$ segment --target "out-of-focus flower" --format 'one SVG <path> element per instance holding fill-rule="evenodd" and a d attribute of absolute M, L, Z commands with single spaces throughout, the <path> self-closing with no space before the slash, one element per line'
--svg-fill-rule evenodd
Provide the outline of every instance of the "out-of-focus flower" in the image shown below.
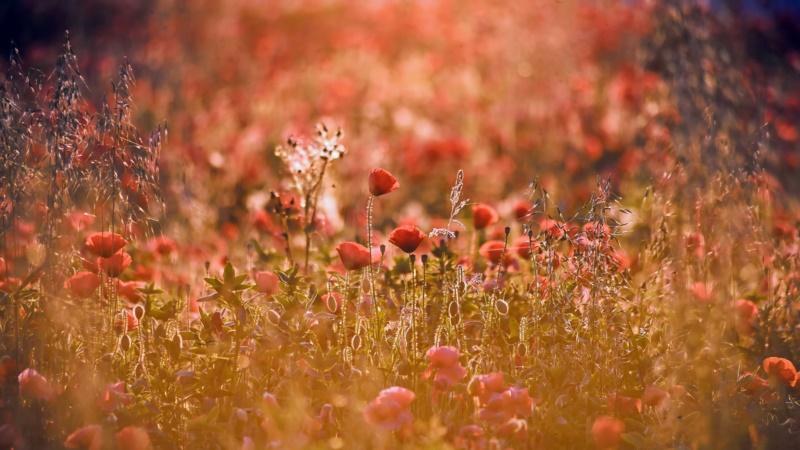
<path fill-rule="evenodd" d="M 491 262 L 492 264 L 497 265 L 501 262 L 502 257 L 504 260 L 504 264 L 510 264 L 512 259 L 509 251 L 505 251 L 505 258 L 503 255 L 505 244 L 503 241 L 497 240 L 491 240 L 484 243 L 479 250 L 479 254 Z"/>
<path fill-rule="evenodd" d="M 388 238 L 389 242 L 401 249 L 406 253 L 411 253 L 415 251 L 426 236 L 426 234 L 421 232 L 421 230 L 415 226 L 411 225 L 402 225 L 391 232 Z"/>
<path fill-rule="evenodd" d="M 376 168 L 371 171 L 368 179 L 369 191 L 374 196 L 380 196 L 391 192 L 399 188 L 400 185 L 396 178 L 389 172 L 380 168 Z"/>
<path fill-rule="evenodd" d="M 545 216 L 539 223 L 540 229 L 547 237 L 554 239 L 559 239 L 565 236 L 565 224 L 559 221 L 555 221 Z"/>
<path fill-rule="evenodd" d="M 486 441 L 484 429 L 476 425 L 468 425 L 461 428 L 454 439 L 454 443 L 457 449 L 474 450 L 482 450 L 486 448 Z"/>
<path fill-rule="evenodd" d="M 162 256 L 167 256 L 176 251 L 177 247 L 176 242 L 172 239 L 166 236 L 161 235 L 156 237 L 151 240 L 150 245 L 153 251 Z"/>
<path fill-rule="evenodd" d="M 101 283 L 101 278 L 97 275 L 93 273 L 84 271 L 75 274 L 69 278 L 64 283 L 64 288 L 76 297 L 83 299 L 91 297 L 94 293 Z"/>
<path fill-rule="evenodd" d="M 125 282 L 117 279 L 117 291 L 119 295 L 125 297 L 129 302 L 134 303 L 138 303 L 142 301 L 144 294 L 136 289 L 140 288 L 144 288 L 145 284 L 139 281 L 133 281 Z"/>
<path fill-rule="evenodd" d="M 425 370 L 423 374 L 423 379 L 427 379 L 435 373 L 434 380 L 434 390 L 437 394 L 442 391 L 448 391 L 453 385 L 466 377 L 467 373 L 467 369 L 462 366 L 458 360 L 459 352 L 456 347 L 448 346 L 433 347 L 428 350 L 426 354 L 431 363 Z"/>
<path fill-rule="evenodd" d="M 254 279 L 255 279 L 257 291 L 264 294 L 273 295 L 279 292 L 280 284 L 280 280 L 278 275 L 271 271 L 260 271 L 255 273 Z"/>
<path fill-rule="evenodd" d="M 532 209 L 533 205 L 529 202 L 525 200 L 517 200 L 512 207 L 512 211 L 514 218 L 518 221 L 524 221 L 528 214 Z"/>
<path fill-rule="evenodd" d="M 68 436 L 64 444 L 65 448 L 78 448 L 92 450 L 101 450 L 104 442 L 102 429 L 100 425 L 89 425 L 78 429 Z"/>
<path fill-rule="evenodd" d="M 108 258 L 123 249 L 128 243 L 121 235 L 110 232 L 99 232 L 89 235 L 85 243 L 87 249 L 94 254 L 104 258 Z"/>
<path fill-rule="evenodd" d="M 363 413 L 366 422 L 383 430 L 392 431 L 400 429 L 412 423 L 414 419 L 409 407 L 415 397 L 415 393 L 405 388 L 395 386 L 381 391 L 377 398 L 371 401 Z"/>
<path fill-rule="evenodd" d="M 144 428 L 132 426 L 129 426 L 124 428 L 115 434 L 116 445 L 119 450 L 149 450 L 153 448 L 150 439 L 148 432 Z"/>
<path fill-rule="evenodd" d="M 609 416 L 599 416 L 593 423 L 591 430 L 592 437 L 598 449 L 605 450 L 615 449 L 619 446 L 622 434 L 625 429 L 625 425 L 622 421 Z"/>
<path fill-rule="evenodd" d="M 120 404 L 124 406 L 130 404 L 132 400 L 131 394 L 126 393 L 126 388 L 124 380 L 119 382 L 107 384 L 104 390 L 98 397 L 96 402 L 98 407 L 103 411 L 109 413 L 114 412 Z"/>
<path fill-rule="evenodd" d="M 97 257 L 97 264 L 100 270 L 107 274 L 110 278 L 116 278 L 130 266 L 132 261 L 130 254 L 126 252 L 119 252 L 108 257 Z"/>
<path fill-rule="evenodd" d="M 641 412 L 642 406 L 642 399 L 627 397 L 619 395 L 614 391 L 607 396 L 607 405 L 609 413 L 615 413 L 619 415 L 629 415 Z"/>
<path fill-rule="evenodd" d="M 642 398 L 643 403 L 660 411 L 664 411 L 670 408 L 671 400 L 670 394 L 664 389 L 654 386 L 649 386 L 645 388 Z"/>
<path fill-rule="evenodd" d="M 687 253 L 694 256 L 698 258 L 702 258 L 705 254 L 705 242 L 704 235 L 699 232 L 696 232 L 685 235 L 684 242 L 686 249 Z"/>
<path fill-rule="evenodd" d="M 493 396 L 498 396 L 506 390 L 503 373 L 501 372 L 492 373 L 483 375 L 476 375 L 470 382 L 468 386 L 468 392 L 473 396 L 479 398 L 481 405 L 486 405 Z"/>
<path fill-rule="evenodd" d="M 472 206 L 473 221 L 475 229 L 479 230 L 483 229 L 499 221 L 499 217 L 497 211 L 489 205 L 484 203 L 477 203 Z"/>
<path fill-rule="evenodd" d="M 365 246 L 354 242 L 344 242 L 335 247 L 342 263 L 347 270 L 359 270 L 376 263 L 380 262 L 380 253 L 374 249 L 370 252 Z"/>
<path fill-rule="evenodd" d="M 29 368 L 19 374 L 18 379 L 20 394 L 23 398 L 48 401 L 52 398 L 54 391 L 49 382 L 46 378 L 33 369 Z"/>
<path fill-rule="evenodd" d="M 755 325 L 758 315 L 758 307 L 751 301 L 744 299 L 738 299 L 736 305 L 736 327 L 738 332 L 743 335 L 748 335 L 753 334 L 754 331 L 753 326 Z"/>
<path fill-rule="evenodd" d="M 521 236 L 512 244 L 511 249 L 517 253 L 522 259 L 526 260 L 530 260 L 532 253 L 537 251 L 539 247 L 539 243 L 526 235 Z"/>

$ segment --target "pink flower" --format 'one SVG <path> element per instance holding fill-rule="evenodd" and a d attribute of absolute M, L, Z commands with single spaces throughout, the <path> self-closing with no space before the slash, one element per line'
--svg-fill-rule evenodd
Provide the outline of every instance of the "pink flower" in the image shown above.
<path fill-rule="evenodd" d="M 23 398 L 34 399 L 48 401 L 51 399 L 54 393 L 53 389 L 47 379 L 36 371 L 33 369 L 29 368 L 19 374 L 18 379 L 20 394 Z"/>
<path fill-rule="evenodd" d="M 616 392 L 611 392 L 607 398 L 607 406 L 610 413 L 615 413 L 619 415 L 629 415 L 641 412 L 642 406 L 642 400 L 637 398 L 626 397 L 618 395 Z"/>
<path fill-rule="evenodd" d="M 506 389 L 504 378 L 502 371 L 489 374 L 483 375 L 476 375 L 469 384 L 468 390 L 471 395 L 479 398 L 481 405 L 486 405 L 492 397 L 501 395 Z"/>
<path fill-rule="evenodd" d="M 126 389 L 124 380 L 119 382 L 107 384 L 106 387 L 97 399 L 97 406 L 103 411 L 109 413 L 114 412 L 120 404 L 121 405 L 125 406 L 131 403 L 132 400 L 131 395 L 125 392 Z"/>
<path fill-rule="evenodd" d="M 143 282 L 135 281 L 124 282 L 117 279 L 117 291 L 119 295 L 125 297 L 129 302 L 134 303 L 138 303 L 142 301 L 144 296 L 141 292 L 136 289 L 142 288 L 146 285 Z"/>
<path fill-rule="evenodd" d="M 383 430 L 392 431 L 400 429 L 412 423 L 414 418 L 412 414 L 408 408 L 416 395 L 410 390 L 400 387 L 392 387 L 381 391 L 377 398 L 371 401 L 363 413 L 366 422 Z"/>
<path fill-rule="evenodd" d="M 442 347 L 432 347 L 427 351 L 426 356 L 430 359 L 431 363 L 426 369 L 423 374 L 423 378 L 428 379 L 435 371 L 434 384 L 434 398 L 439 391 L 448 391 L 453 385 L 466 377 L 467 373 L 467 369 L 462 366 L 458 360 L 459 353 L 457 348 L 450 346 L 444 346 Z"/>
<path fill-rule="evenodd" d="M 751 301 L 744 299 L 738 299 L 736 305 L 736 327 L 738 332 L 743 335 L 748 335 L 753 334 L 754 331 L 753 327 L 756 323 L 758 315 L 758 307 Z"/>

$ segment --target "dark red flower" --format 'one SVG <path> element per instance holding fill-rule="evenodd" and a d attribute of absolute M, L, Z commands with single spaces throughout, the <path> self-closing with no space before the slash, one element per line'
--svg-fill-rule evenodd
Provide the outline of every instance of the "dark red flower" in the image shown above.
<path fill-rule="evenodd" d="M 69 278 L 64 283 L 64 288 L 70 291 L 76 298 L 87 298 L 92 296 L 100 284 L 102 279 L 97 275 L 91 272 L 82 271 L 77 273 Z"/>
<path fill-rule="evenodd" d="M 359 270 L 380 261 L 380 253 L 375 249 L 371 252 L 363 245 L 353 242 L 344 242 L 335 247 L 338 253 L 342 263 L 347 270 Z"/>
<path fill-rule="evenodd" d="M 119 252 L 107 258 L 101 257 L 97 258 L 97 264 L 100 270 L 106 273 L 110 277 L 114 278 L 118 276 L 132 264 L 131 256 L 125 252 Z"/>
<path fill-rule="evenodd" d="M 24 398 L 35 399 L 48 401 L 54 396 L 54 391 L 48 380 L 33 369 L 28 368 L 18 375 L 18 380 L 20 395 Z"/>
<path fill-rule="evenodd" d="M 496 223 L 499 219 L 497 211 L 492 207 L 483 203 L 479 203 L 472 206 L 473 219 L 474 223 L 474 227 L 478 230 L 484 229 L 488 226 Z"/>
<path fill-rule="evenodd" d="M 97 232 L 97 233 L 90 234 L 85 243 L 87 249 L 94 254 L 101 257 L 106 258 L 110 257 L 124 248 L 128 243 L 121 235 L 109 232 Z"/>
<path fill-rule="evenodd" d="M 385 170 L 380 168 L 375 168 L 369 175 L 368 183 L 370 193 L 374 196 L 380 196 L 398 189 L 400 186 L 397 180 L 392 174 Z"/>
<path fill-rule="evenodd" d="M 513 214 L 516 220 L 523 221 L 527 217 L 529 212 L 531 211 L 533 206 L 530 202 L 524 200 L 520 200 L 515 202 L 512 208 Z"/>
<path fill-rule="evenodd" d="M 407 253 L 411 253 L 415 251 L 426 236 L 420 229 L 412 225 L 403 225 L 393 230 L 390 234 L 388 240 L 391 243 Z"/>

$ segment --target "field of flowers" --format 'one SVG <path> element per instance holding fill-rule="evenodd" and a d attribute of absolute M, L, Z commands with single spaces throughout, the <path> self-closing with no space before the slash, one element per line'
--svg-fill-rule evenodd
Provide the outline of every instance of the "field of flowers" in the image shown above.
<path fill-rule="evenodd" d="M 800 171 L 800 15 L 717 4 L 725 2 L 582 0 L 500 2 L 491 0 L 274 0 L 12 1 L 0 8 L 2 36 L 13 33 L 0 74 L 0 449 L 294 449 L 800 449 Z"/>

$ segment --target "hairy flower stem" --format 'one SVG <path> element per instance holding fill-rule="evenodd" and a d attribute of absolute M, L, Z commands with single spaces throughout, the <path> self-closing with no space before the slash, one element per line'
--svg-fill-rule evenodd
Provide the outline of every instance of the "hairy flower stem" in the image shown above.
<path fill-rule="evenodd" d="M 304 272 L 308 274 L 308 265 L 310 253 L 311 234 L 316 216 L 319 197 L 322 183 L 329 160 L 325 159 L 322 166 L 319 177 L 316 182 L 306 194 L 305 199 L 304 213 L 306 220 L 304 231 L 306 242 L 304 265 Z M 311 207 L 311 200 L 313 196 L 313 207 Z M 311 209 L 311 214 L 309 217 L 309 209 Z"/>
<path fill-rule="evenodd" d="M 379 324 L 377 312 L 377 302 L 372 260 L 372 230 L 373 232 L 372 220 L 374 196 L 370 195 L 368 200 L 367 209 L 367 247 L 369 254 L 369 263 L 367 267 L 367 273 L 370 290 L 371 304 L 371 316 L 373 320 L 373 332 L 377 343 L 380 338 L 379 333 Z"/>

